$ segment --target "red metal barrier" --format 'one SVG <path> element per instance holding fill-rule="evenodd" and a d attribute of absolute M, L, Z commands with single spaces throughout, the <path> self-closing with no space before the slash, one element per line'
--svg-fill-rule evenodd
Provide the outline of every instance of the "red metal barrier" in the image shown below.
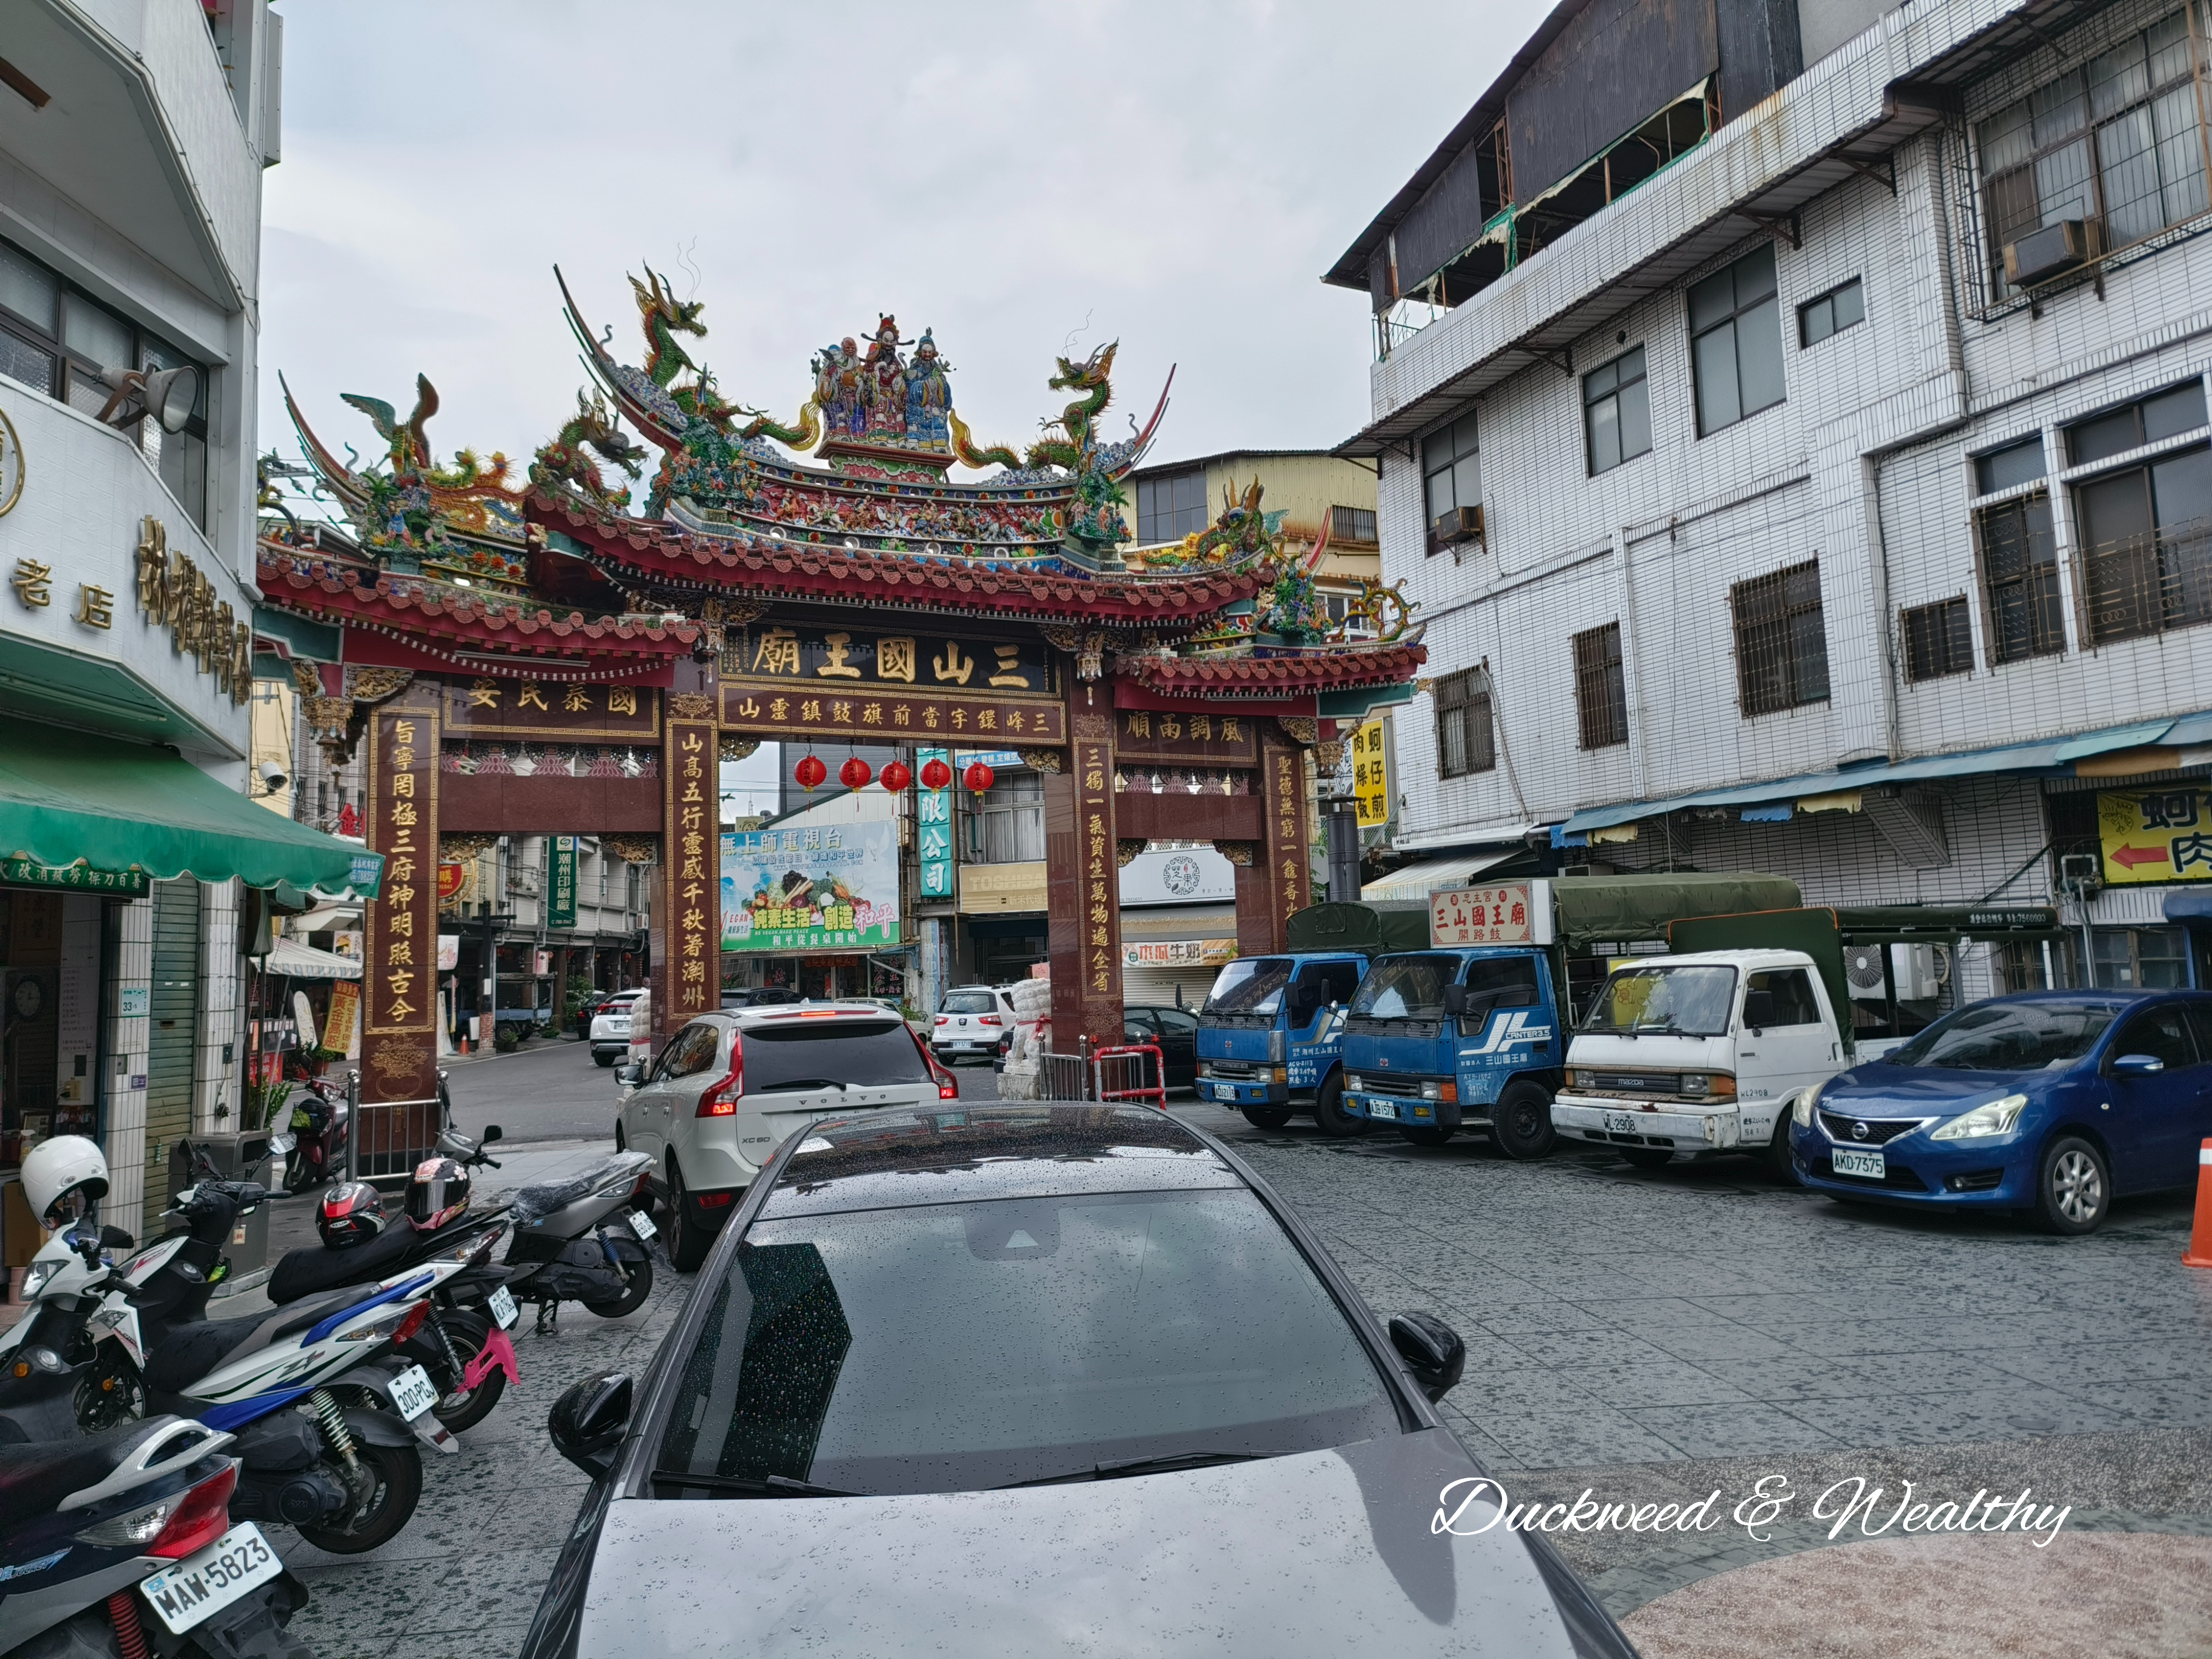
<path fill-rule="evenodd" d="M 1164 1111 L 1165 1100 L 1164 1070 L 1162 1052 L 1156 1044 L 1139 1044 L 1103 1048 L 1094 1052 L 1092 1098 L 1103 1103 L 1146 1100 Z M 1148 1056 L 1151 1083 L 1146 1083 Z"/>

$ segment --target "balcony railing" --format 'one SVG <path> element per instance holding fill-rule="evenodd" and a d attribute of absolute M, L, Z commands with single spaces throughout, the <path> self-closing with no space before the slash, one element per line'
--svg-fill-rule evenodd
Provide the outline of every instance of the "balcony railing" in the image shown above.
<path fill-rule="evenodd" d="M 2085 552 L 2083 604 L 2089 643 L 2099 645 L 2212 622 L 2212 520 L 2199 520 L 2101 544 Z"/>

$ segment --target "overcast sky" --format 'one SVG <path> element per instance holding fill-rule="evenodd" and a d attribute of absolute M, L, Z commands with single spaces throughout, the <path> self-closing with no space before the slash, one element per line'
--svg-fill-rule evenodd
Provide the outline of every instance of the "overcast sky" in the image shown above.
<path fill-rule="evenodd" d="M 418 369 L 441 391 L 434 442 L 526 455 L 560 424 L 582 379 L 550 275 L 555 262 L 628 362 L 643 356 L 625 275 L 648 260 L 705 302 L 708 338 L 694 345 L 732 397 L 791 419 L 807 394 L 810 352 L 893 311 L 908 337 L 929 325 L 954 368 L 955 401 L 981 441 L 1026 442 L 1063 400 L 1042 384 L 1064 345 L 1121 339 L 1112 436 L 1148 410 L 1171 363 L 1180 365 L 1157 459 L 1245 446 L 1326 446 L 1364 424 L 1370 347 L 1363 299 L 1317 279 L 1491 80 L 1544 9 L 1528 0 L 1391 9 L 1341 0 L 920 7 L 890 3 L 717 3 L 294 0 L 286 10 L 283 162 L 265 175 L 263 439 L 292 449 L 275 379 L 283 371 L 327 441 L 372 441 L 339 392 L 371 392 L 407 409 Z"/>
<path fill-rule="evenodd" d="M 810 391 L 809 355 L 891 311 L 909 338 L 928 325 L 952 366 L 956 404 L 981 441 L 1025 444 L 1065 399 L 1043 386 L 1059 352 L 1121 340 L 1109 437 L 1149 410 L 1172 363 L 1176 390 L 1152 457 L 1166 461 L 1232 447 L 1332 445 L 1364 423 L 1370 346 L 1364 298 L 1317 280 L 1493 77 L 1545 10 L 1532 0 L 1394 8 L 1339 0 L 1109 1 L 933 8 L 908 4 L 635 0 L 615 8 L 544 0 L 294 0 L 286 7 L 283 162 L 265 174 L 261 441 L 295 453 L 276 380 L 284 374 L 325 441 L 373 450 L 374 434 L 337 394 L 364 392 L 409 409 L 418 369 L 440 390 L 434 446 L 527 457 L 563 420 L 584 378 L 559 311 L 554 263 L 626 362 L 644 356 L 625 276 L 647 261 L 707 304 L 708 338 L 691 345 L 732 398 L 792 419 Z"/>

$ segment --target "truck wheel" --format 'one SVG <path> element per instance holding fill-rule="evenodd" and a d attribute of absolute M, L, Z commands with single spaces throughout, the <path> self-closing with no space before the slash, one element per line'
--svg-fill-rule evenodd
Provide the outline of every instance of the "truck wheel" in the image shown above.
<path fill-rule="evenodd" d="M 1370 1127 L 1367 1119 L 1346 1113 L 1342 1108 L 1343 1075 L 1338 1071 L 1329 1075 L 1318 1091 L 1313 1114 L 1316 1125 L 1324 1135 L 1334 1139 L 1352 1138 L 1364 1134 Z"/>
<path fill-rule="evenodd" d="M 1450 1140 L 1456 1132 L 1455 1128 L 1439 1126 L 1399 1125 L 1398 1132 L 1406 1140 L 1418 1146 L 1438 1147 Z"/>
<path fill-rule="evenodd" d="M 1632 1165 L 1639 1169 L 1653 1170 L 1663 1167 L 1673 1160 L 1674 1154 L 1668 1149 L 1643 1146 L 1618 1148 L 1622 1157 Z"/>
<path fill-rule="evenodd" d="M 1766 1159 L 1771 1171 L 1788 1185 L 1796 1186 L 1800 1184 L 1793 1165 L 1790 1133 L 1792 1119 L 1790 1112 L 1785 1109 L 1778 1119 L 1766 1152 Z"/>
<path fill-rule="evenodd" d="M 1553 1151 L 1558 1141 L 1550 1111 L 1551 1096 L 1540 1085 L 1523 1078 L 1510 1084 L 1502 1093 L 1492 1112 L 1492 1132 L 1495 1145 L 1510 1160 L 1528 1161 L 1545 1158 Z"/>
<path fill-rule="evenodd" d="M 1242 1114 L 1253 1127 L 1264 1130 L 1279 1130 L 1286 1126 L 1292 1114 L 1286 1109 L 1247 1107 L 1241 1109 Z"/>

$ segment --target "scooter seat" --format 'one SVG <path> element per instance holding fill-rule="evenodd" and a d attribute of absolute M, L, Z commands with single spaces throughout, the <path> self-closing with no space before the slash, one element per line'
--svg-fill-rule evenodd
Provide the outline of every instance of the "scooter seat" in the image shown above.
<path fill-rule="evenodd" d="M 270 1321 L 266 1313 L 225 1321 L 198 1321 L 177 1326 L 161 1337 L 147 1358 L 143 1373 L 148 1388 L 157 1393 L 184 1394 L 192 1384 L 215 1370 L 223 1358 L 244 1345 Z"/>
<path fill-rule="evenodd" d="M 403 1267 L 422 1237 L 404 1220 L 395 1218 L 377 1236 L 365 1243 L 343 1249 L 319 1244 L 287 1251 L 273 1270 L 265 1289 L 270 1303 L 281 1305 L 346 1285 L 371 1283 L 388 1276 Z"/>
<path fill-rule="evenodd" d="M 136 1423 L 94 1437 L 0 1445 L 0 1510 L 15 1522 L 26 1522 L 55 1508 L 67 1496 L 97 1484 L 119 1466 L 131 1450 L 171 1420 L 166 1418 Z"/>

